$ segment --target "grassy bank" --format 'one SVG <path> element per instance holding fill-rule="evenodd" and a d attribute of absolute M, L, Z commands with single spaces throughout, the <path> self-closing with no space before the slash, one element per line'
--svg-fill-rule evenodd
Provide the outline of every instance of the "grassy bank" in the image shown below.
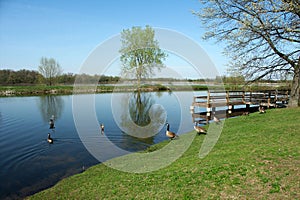
<path fill-rule="evenodd" d="M 0 97 L 9 96 L 34 96 L 52 94 L 62 95 L 67 94 L 73 94 L 73 86 L 71 85 L 45 86 L 47 85 L 33 85 L 31 86 L 0 86 Z M 224 87 L 219 85 L 214 86 L 198 85 L 167 85 L 156 84 L 152 85 L 142 85 L 141 90 L 145 92 L 166 91 L 201 91 L 210 89 L 214 89 L 218 90 L 222 89 L 231 90 L 244 90 L 244 89 L 253 91 L 258 90 L 264 90 L 285 89 L 289 89 L 283 87 L 279 88 L 260 86 L 262 87 L 258 87 L 244 88 L 241 84 L 240 86 L 230 85 L 225 85 Z M 122 86 L 104 85 L 100 85 L 95 88 L 88 86 L 84 86 L 80 89 L 78 89 L 77 93 L 97 93 L 118 92 L 128 92 L 135 91 L 137 87 L 131 86 Z"/>
<path fill-rule="evenodd" d="M 62 85 L 54 86 L 35 85 L 31 86 L 0 86 L 0 96 L 32 96 L 52 94 L 62 95 L 65 94 L 73 94 L 73 86 L 68 86 Z M 78 89 L 76 93 L 96 93 L 117 92 L 124 92 L 135 91 L 137 87 L 131 86 L 118 86 L 116 87 L 112 85 L 100 85 L 95 88 L 88 86 L 84 86 Z M 168 87 L 158 84 L 156 85 L 145 85 L 141 87 L 141 91 L 149 92 L 162 91 L 166 91 L 170 90 L 174 91 L 193 90 L 207 90 L 207 87 L 202 85 L 189 87 L 190 86 L 176 86 Z"/>
<path fill-rule="evenodd" d="M 109 168 L 102 164 L 92 167 L 83 173 L 64 179 L 53 187 L 28 198 L 31 199 L 300 199 L 299 187 L 300 179 L 300 151 L 299 147 L 300 135 L 300 108 L 295 109 L 278 109 L 268 110 L 266 114 L 253 113 L 248 116 L 244 116 L 227 120 L 220 138 L 213 150 L 203 159 L 199 159 L 198 154 L 205 135 L 197 136 L 188 150 L 177 160 L 168 167 L 154 172 L 143 174 L 126 173 Z M 148 151 L 152 151 L 163 146 L 170 140 L 151 147 Z M 196 132 L 186 133 L 190 136 Z"/>
<path fill-rule="evenodd" d="M 73 86 L 67 86 L 63 85 L 53 86 L 37 85 L 32 86 L 0 86 L 0 96 L 32 96 L 52 94 L 62 95 L 67 94 L 73 94 Z M 137 87 L 131 86 L 122 86 L 104 85 L 100 85 L 95 88 L 91 86 L 84 86 L 78 89 L 76 93 L 97 93 L 118 92 L 128 92 L 135 91 Z M 162 91 L 170 91 L 168 90 L 177 91 L 200 90 L 207 90 L 207 86 L 203 85 L 184 86 L 184 85 L 175 86 L 171 86 L 171 87 L 158 84 L 153 85 L 143 85 L 140 90 L 145 92 Z"/>

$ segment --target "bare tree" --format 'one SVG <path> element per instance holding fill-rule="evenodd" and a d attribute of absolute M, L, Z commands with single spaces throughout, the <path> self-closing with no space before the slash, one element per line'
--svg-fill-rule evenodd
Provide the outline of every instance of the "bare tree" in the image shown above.
<path fill-rule="evenodd" d="M 300 105 L 300 65 L 299 61 L 300 55 L 300 4 L 299 0 L 199 0 L 202 4 L 202 10 L 193 14 L 199 16 L 207 31 L 204 36 L 204 39 L 216 39 L 216 41 L 226 43 L 225 53 L 232 58 L 231 66 L 239 69 L 249 82 L 252 82 L 264 78 L 272 78 L 293 77 L 289 107 L 295 107 Z"/>
<path fill-rule="evenodd" d="M 40 66 L 38 67 L 38 71 L 44 76 L 46 83 L 46 84 L 51 86 L 52 85 L 55 83 L 56 78 L 62 74 L 62 70 L 60 66 L 56 60 L 52 58 L 49 59 L 44 57 L 42 57 L 40 61 Z"/>

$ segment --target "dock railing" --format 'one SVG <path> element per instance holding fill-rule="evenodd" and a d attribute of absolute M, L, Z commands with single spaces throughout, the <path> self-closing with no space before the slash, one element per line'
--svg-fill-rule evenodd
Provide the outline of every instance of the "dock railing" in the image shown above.
<path fill-rule="evenodd" d="M 246 110 L 252 105 L 263 106 L 267 108 L 281 106 L 288 103 L 290 92 L 289 90 L 272 90 L 250 91 L 240 91 L 242 90 L 234 91 L 227 91 L 209 90 L 206 95 L 194 96 L 193 102 L 191 106 L 191 114 L 195 114 L 194 109 L 198 107 L 206 108 L 206 115 L 211 117 L 211 113 L 215 111 L 217 107 L 227 107 L 229 115 L 234 110 L 234 106 L 241 105 L 246 105 Z"/>

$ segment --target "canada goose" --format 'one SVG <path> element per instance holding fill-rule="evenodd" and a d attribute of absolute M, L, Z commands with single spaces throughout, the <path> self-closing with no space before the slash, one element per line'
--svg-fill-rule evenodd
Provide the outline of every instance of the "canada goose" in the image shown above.
<path fill-rule="evenodd" d="M 55 128 L 54 125 L 54 119 L 52 118 L 50 118 L 49 125 L 50 125 L 49 129 L 54 129 Z"/>
<path fill-rule="evenodd" d="M 50 133 L 48 133 L 47 142 L 51 144 L 53 143 L 53 139 L 51 138 Z"/>
<path fill-rule="evenodd" d="M 260 106 L 259 109 L 259 113 L 262 114 L 266 113 L 266 112 L 263 106 Z"/>
<path fill-rule="evenodd" d="M 242 115 L 247 116 L 249 116 L 249 112 L 247 110 L 245 113 L 244 111 Z"/>
<path fill-rule="evenodd" d="M 206 134 L 206 130 L 202 127 L 200 127 L 198 126 L 198 122 L 195 122 L 194 128 L 195 130 L 198 134 L 199 136 L 201 133 Z"/>
<path fill-rule="evenodd" d="M 174 139 L 175 138 L 179 136 L 177 135 L 173 132 L 172 132 L 169 130 L 170 126 L 167 122 L 166 125 L 167 126 L 166 129 L 166 136 L 170 138 L 170 139 Z"/>
<path fill-rule="evenodd" d="M 104 124 L 100 124 L 101 133 L 104 133 Z"/>
<path fill-rule="evenodd" d="M 213 119 L 215 123 L 216 122 L 218 124 L 221 122 L 219 118 L 218 118 L 214 115 Z"/>

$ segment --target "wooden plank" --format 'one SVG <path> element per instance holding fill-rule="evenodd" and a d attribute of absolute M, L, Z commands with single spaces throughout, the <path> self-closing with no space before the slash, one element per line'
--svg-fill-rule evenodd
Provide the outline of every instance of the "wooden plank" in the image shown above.
<path fill-rule="evenodd" d="M 198 102 L 193 102 L 192 106 L 193 104 L 193 106 L 202 107 L 207 107 L 207 102 L 200 102 L 202 103 Z"/>
<path fill-rule="evenodd" d="M 289 98 L 289 91 L 265 90 L 267 91 L 222 91 L 215 91 L 209 90 L 207 96 L 196 96 L 194 97 L 193 106 L 204 107 L 208 108 L 215 107 L 231 105 L 243 105 L 247 104 L 249 105 L 253 105 L 257 104 L 258 105 L 262 104 L 268 106 L 275 106 L 276 102 L 279 101 L 287 101 Z"/>

